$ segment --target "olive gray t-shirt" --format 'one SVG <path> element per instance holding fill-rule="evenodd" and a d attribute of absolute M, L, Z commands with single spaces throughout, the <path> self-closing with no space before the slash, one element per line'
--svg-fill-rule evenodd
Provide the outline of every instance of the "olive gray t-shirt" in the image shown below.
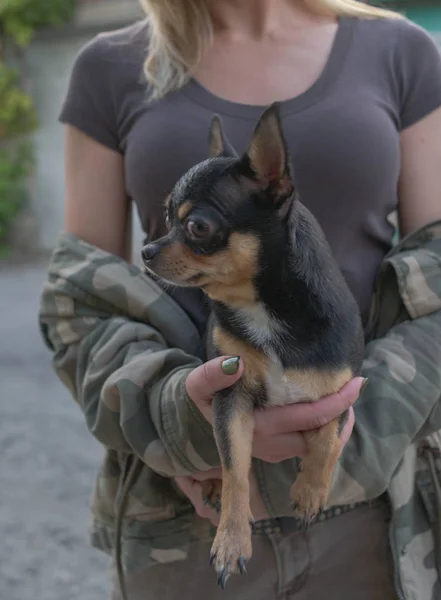
<path fill-rule="evenodd" d="M 323 229 L 341 270 L 366 318 L 380 262 L 391 246 L 393 228 L 387 217 L 398 205 L 397 187 L 400 171 L 400 132 L 441 105 L 441 58 L 433 40 L 423 29 L 404 19 L 385 19 L 363 20 L 341 17 L 330 55 L 321 75 L 307 91 L 281 104 L 283 125 L 293 164 L 296 185 L 302 201 L 313 213 Z M 234 103 L 215 96 L 193 79 L 183 89 L 149 105 L 142 70 L 147 48 L 146 24 L 142 21 L 127 28 L 97 36 L 82 49 L 75 60 L 68 90 L 60 115 L 61 122 L 71 124 L 101 143 L 124 156 L 127 194 L 135 203 L 145 232 L 151 240 L 165 233 L 163 201 L 180 176 L 193 165 L 207 157 L 209 124 L 213 113 L 221 114 L 227 135 L 238 151 L 245 150 L 255 124 L 264 107 Z M 208 309 L 200 291 L 181 288 L 171 292 L 203 332 Z"/>

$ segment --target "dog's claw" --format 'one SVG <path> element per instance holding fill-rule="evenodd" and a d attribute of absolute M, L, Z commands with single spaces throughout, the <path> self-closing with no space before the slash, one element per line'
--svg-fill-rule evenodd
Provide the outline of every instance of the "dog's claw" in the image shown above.
<path fill-rule="evenodd" d="M 300 528 L 302 531 L 306 531 L 310 526 L 312 521 L 313 520 L 305 517 L 298 519 Z"/>
<path fill-rule="evenodd" d="M 225 567 L 219 574 L 218 572 L 218 577 L 217 582 L 223 591 L 224 590 L 229 576 L 228 567 Z"/>
<path fill-rule="evenodd" d="M 213 566 L 214 560 L 215 562 L 216 554 L 217 553 L 210 553 L 209 562 L 210 566 Z"/>
<path fill-rule="evenodd" d="M 250 527 L 252 532 L 254 531 L 255 527 L 255 522 L 254 518 L 250 518 L 249 521 Z"/>
<path fill-rule="evenodd" d="M 317 514 L 300 514 L 302 515 L 296 514 L 296 518 L 299 525 L 300 529 L 304 531 L 308 529 L 316 519 L 316 518 L 321 511 Z M 298 503 L 292 500 L 291 507 L 295 513 L 298 508 Z"/>
<path fill-rule="evenodd" d="M 315 516 L 296 516 L 300 528 L 302 531 L 306 531 L 312 524 L 315 520 Z"/>
<path fill-rule="evenodd" d="M 238 566 L 241 574 L 243 574 L 247 572 L 246 569 L 246 563 L 244 558 L 242 557 L 240 557 L 238 561 Z"/>

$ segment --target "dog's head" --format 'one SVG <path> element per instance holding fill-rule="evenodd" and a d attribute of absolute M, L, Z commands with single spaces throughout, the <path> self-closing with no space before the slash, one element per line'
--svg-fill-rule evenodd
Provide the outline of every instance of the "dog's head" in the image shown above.
<path fill-rule="evenodd" d="M 166 216 L 169 234 L 143 247 L 142 256 L 147 269 L 161 278 L 176 285 L 200 287 L 214 299 L 243 305 L 253 300 L 254 294 L 252 282 L 258 271 L 263 237 L 269 243 L 277 238 L 285 228 L 287 219 L 294 197 L 290 163 L 282 131 L 277 104 L 273 104 L 263 113 L 256 126 L 247 150 L 240 158 L 225 137 L 219 117 L 213 117 L 209 134 L 210 158 L 192 168 L 179 180 L 166 201 Z"/>

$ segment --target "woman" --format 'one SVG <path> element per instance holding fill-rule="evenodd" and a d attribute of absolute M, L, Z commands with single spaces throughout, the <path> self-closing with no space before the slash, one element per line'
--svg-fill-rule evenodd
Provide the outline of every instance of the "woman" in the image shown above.
<path fill-rule="evenodd" d="M 438 237 L 434 228 L 402 247 L 400 268 L 410 267 L 396 284 L 390 268 L 385 280 L 402 313 L 368 339 L 364 372 L 370 383 L 355 406 L 355 416 L 345 428 L 343 451 L 328 510 L 306 533 L 299 530 L 286 504 L 298 457 L 304 452 L 301 431 L 323 424 L 354 404 L 360 392 L 361 378 L 316 404 L 269 409 L 256 414 L 251 506 L 257 523 L 248 575 L 231 579 L 223 596 L 207 563 L 217 514 L 202 504 L 200 480 L 219 475 L 219 462 L 210 425 L 210 398 L 214 391 L 232 384 L 242 373 L 242 365 L 227 357 L 206 363 L 200 348 L 210 307 L 195 290 L 161 290 L 128 265 L 130 203 L 134 201 L 149 239 L 164 234 L 163 200 L 180 175 L 207 155 L 207 132 L 212 113 L 221 113 L 227 134 L 236 149 L 243 151 L 263 107 L 278 99 L 300 197 L 317 217 L 364 316 L 367 332 L 376 278 L 392 242 L 394 229 L 387 217 L 397 209 L 401 235 L 410 234 L 441 217 L 439 190 L 441 186 L 441 60 L 433 42 L 422 29 L 395 15 L 352 0 L 145 0 L 146 20 L 125 29 L 96 37 L 77 57 L 60 119 L 66 126 L 66 231 L 54 253 L 39 319 L 57 371 L 83 409 L 89 429 L 106 447 L 106 457 L 95 489 L 92 543 L 110 552 L 121 537 L 129 600 L 187 598 L 296 598 L 356 599 L 441 598 L 439 577 L 431 551 L 434 538 L 413 487 L 417 456 L 413 443 L 439 429 L 439 322 L 441 269 L 424 267 L 425 243 Z M 411 462 L 411 473 L 402 484 L 403 465 Z M 431 289 L 417 303 L 412 303 L 419 291 Z M 116 581 L 113 600 L 122 598 Z M 405 521 L 406 537 L 396 524 Z M 116 524 L 118 514 L 122 519 L 121 532 Z M 383 306 L 384 293 L 374 306 Z"/>

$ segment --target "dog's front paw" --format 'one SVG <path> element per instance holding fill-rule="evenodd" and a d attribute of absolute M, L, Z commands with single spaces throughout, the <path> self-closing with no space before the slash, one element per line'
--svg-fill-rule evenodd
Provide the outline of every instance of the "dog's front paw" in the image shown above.
<path fill-rule="evenodd" d="M 302 527 L 306 529 L 323 510 L 327 502 L 328 492 L 327 488 L 313 486 L 302 479 L 300 473 L 295 482 L 292 486 L 290 495 L 295 513 L 296 517 L 301 521 Z"/>
<path fill-rule="evenodd" d="M 252 522 L 252 517 L 249 522 L 233 523 L 231 525 L 219 526 L 210 554 L 210 564 L 214 566 L 218 576 L 218 583 L 223 590 L 230 575 L 238 573 L 242 574 L 246 572 L 246 563 L 251 558 L 252 552 L 251 536 Z"/>

